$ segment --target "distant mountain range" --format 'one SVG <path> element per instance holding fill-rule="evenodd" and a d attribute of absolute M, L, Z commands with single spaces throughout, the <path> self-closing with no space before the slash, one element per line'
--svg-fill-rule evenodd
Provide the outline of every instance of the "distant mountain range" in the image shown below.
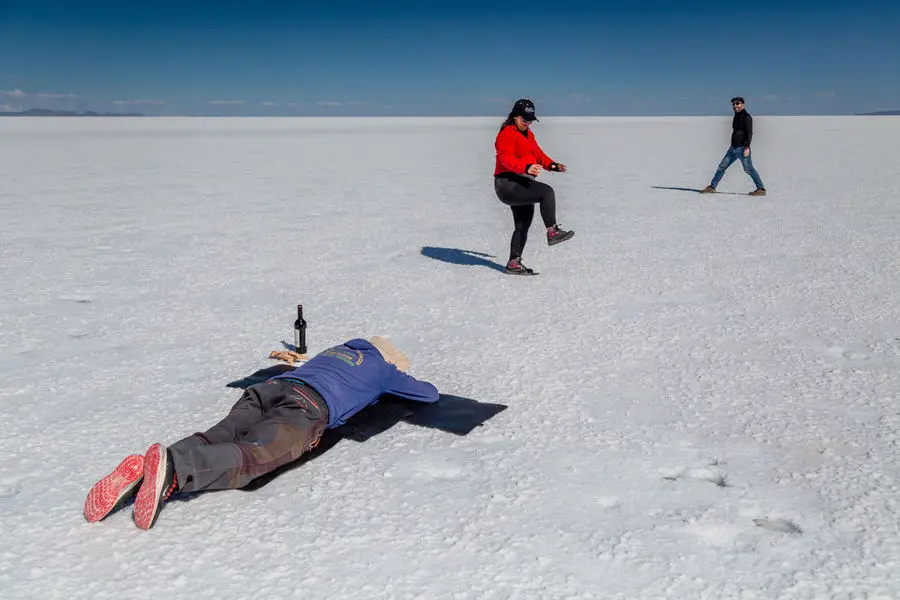
<path fill-rule="evenodd" d="M 900 110 L 887 110 L 885 111 L 880 111 L 865 113 L 860 113 L 861 115 L 868 116 L 884 116 L 889 115 L 893 116 L 900 115 Z"/>
<path fill-rule="evenodd" d="M 126 117 L 143 117 L 144 115 L 140 113 L 99 113 L 92 111 L 87 111 L 82 113 L 78 113 L 73 111 L 61 111 L 46 109 L 30 109 L 20 112 L 0 112 L 0 117 L 4 117 L 15 116 L 19 117 L 23 116 L 28 117 L 115 117 L 121 116 Z"/>

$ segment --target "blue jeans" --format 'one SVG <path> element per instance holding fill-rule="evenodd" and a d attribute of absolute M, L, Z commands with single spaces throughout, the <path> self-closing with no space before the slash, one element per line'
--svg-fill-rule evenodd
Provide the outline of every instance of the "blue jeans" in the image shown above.
<path fill-rule="evenodd" d="M 744 147 L 730 147 L 720 163 L 711 183 L 711 187 L 716 188 L 723 176 L 725 172 L 735 161 L 740 160 L 744 170 L 752 179 L 758 189 L 764 189 L 763 183 L 752 163 L 751 156 L 743 157 Z"/>

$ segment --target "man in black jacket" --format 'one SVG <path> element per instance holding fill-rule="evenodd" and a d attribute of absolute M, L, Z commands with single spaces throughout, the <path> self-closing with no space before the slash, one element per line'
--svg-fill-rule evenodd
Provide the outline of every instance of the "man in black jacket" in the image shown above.
<path fill-rule="evenodd" d="M 733 129 L 730 146 L 719 165 L 710 185 L 705 188 L 701 193 L 714 193 L 725 172 L 735 161 L 740 160 L 744 170 L 752 179 L 757 189 L 749 194 L 755 196 L 766 196 L 766 191 L 759 175 L 753 165 L 750 155 L 750 147 L 753 130 L 753 120 L 751 115 L 745 110 L 743 97 L 736 97 L 731 100 L 734 116 L 732 125 Z"/>

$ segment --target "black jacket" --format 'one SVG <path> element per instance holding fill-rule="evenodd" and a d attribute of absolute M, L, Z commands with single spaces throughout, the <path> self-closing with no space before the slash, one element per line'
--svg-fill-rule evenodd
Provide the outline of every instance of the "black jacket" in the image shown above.
<path fill-rule="evenodd" d="M 750 147 L 753 129 L 753 121 L 752 117 L 745 109 L 734 115 L 732 126 L 733 130 L 731 141 L 731 147 Z"/>

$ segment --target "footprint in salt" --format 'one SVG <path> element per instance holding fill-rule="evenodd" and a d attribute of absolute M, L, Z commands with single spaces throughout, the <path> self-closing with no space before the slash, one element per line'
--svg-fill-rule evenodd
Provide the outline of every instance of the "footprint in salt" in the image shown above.
<path fill-rule="evenodd" d="M 752 520 L 757 526 L 770 531 L 797 535 L 802 534 L 802 529 L 792 521 L 786 519 L 776 518 L 770 518 L 765 517 L 761 518 L 756 518 Z"/>
<path fill-rule="evenodd" d="M 0 478 L 0 501 L 15 497 L 20 491 L 20 479 L 13 477 Z"/>
<path fill-rule="evenodd" d="M 720 461 L 714 460 L 705 467 L 701 468 L 691 468 L 677 467 L 662 469 L 660 472 L 664 479 L 674 481 L 684 478 L 712 483 L 719 487 L 728 487 L 726 471 L 720 467 Z"/>
<path fill-rule="evenodd" d="M 87 304 L 92 302 L 94 300 L 90 297 L 85 295 L 60 295 L 57 299 L 64 301 L 69 301 L 78 303 L 83 304 Z"/>

